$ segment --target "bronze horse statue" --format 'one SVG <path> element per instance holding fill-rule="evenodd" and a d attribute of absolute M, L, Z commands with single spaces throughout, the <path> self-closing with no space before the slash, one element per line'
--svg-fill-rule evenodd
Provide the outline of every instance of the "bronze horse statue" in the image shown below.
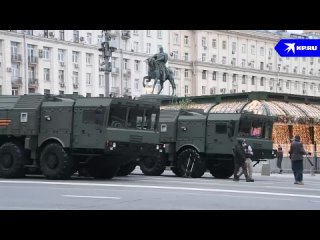
<path fill-rule="evenodd" d="M 154 58 L 149 58 L 145 60 L 147 61 L 149 67 L 148 72 L 148 76 L 145 76 L 143 79 L 143 87 L 147 86 L 146 85 L 146 82 L 150 82 L 152 78 L 153 79 L 154 79 L 152 94 L 154 93 L 154 89 L 159 79 L 160 83 L 160 85 L 161 87 L 157 94 L 160 94 L 161 90 L 162 92 L 164 82 L 168 79 L 172 87 L 172 95 L 174 95 L 176 88 L 174 81 L 173 72 L 171 69 L 167 68 L 165 70 L 165 75 L 163 78 L 162 71 L 159 70 L 159 66 L 156 65 L 158 64 Z M 148 80 L 145 82 L 146 78 Z"/>

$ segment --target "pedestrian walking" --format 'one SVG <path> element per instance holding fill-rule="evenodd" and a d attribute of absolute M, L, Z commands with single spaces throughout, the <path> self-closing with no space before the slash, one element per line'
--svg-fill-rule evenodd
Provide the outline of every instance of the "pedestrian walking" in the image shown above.
<path fill-rule="evenodd" d="M 235 163 L 234 176 L 233 181 L 239 181 L 239 177 L 238 174 L 240 167 L 243 169 L 243 173 L 245 176 L 247 182 L 253 182 L 254 180 L 250 178 L 247 171 L 247 167 L 245 163 L 246 159 L 246 157 L 243 145 L 244 139 L 239 139 L 233 150 L 234 152 L 234 165 Z"/>
<path fill-rule="evenodd" d="M 279 174 L 282 174 L 283 170 L 282 171 L 282 167 L 283 151 L 281 145 L 278 145 L 277 154 L 277 167 L 278 167 L 280 171 L 279 170 Z"/>
<path fill-rule="evenodd" d="M 300 141 L 300 136 L 298 135 L 296 135 L 293 142 L 291 143 L 289 153 L 289 158 L 291 159 L 292 169 L 294 176 L 295 180 L 294 184 L 303 185 L 303 155 L 305 155 L 307 154 L 303 147 L 303 145 Z"/>
<path fill-rule="evenodd" d="M 253 183 L 254 179 L 252 178 L 253 170 L 252 160 L 253 158 L 253 152 L 252 148 L 249 144 L 248 145 L 244 139 L 242 145 L 244 149 L 246 158 L 245 163 L 249 177 Z M 242 168 L 240 168 L 240 170 L 238 174 L 239 178 L 244 173 Z"/>

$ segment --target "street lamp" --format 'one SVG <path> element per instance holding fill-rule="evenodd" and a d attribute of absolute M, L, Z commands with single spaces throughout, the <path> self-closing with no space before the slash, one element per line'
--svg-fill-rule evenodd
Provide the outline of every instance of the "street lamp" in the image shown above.
<path fill-rule="evenodd" d="M 106 66 L 104 68 L 100 68 L 100 71 L 104 71 L 105 73 L 105 96 L 108 97 L 109 95 L 109 74 L 111 73 L 112 69 L 110 59 L 112 56 L 112 52 L 116 51 L 116 47 L 115 46 L 111 46 L 110 42 L 111 40 L 111 30 L 102 30 L 102 33 L 104 33 L 105 37 L 103 42 L 101 42 L 101 48 L 99 48 L 99 52 L 100 50 L 103 54 L 104 62 L 101 64 Z"/>

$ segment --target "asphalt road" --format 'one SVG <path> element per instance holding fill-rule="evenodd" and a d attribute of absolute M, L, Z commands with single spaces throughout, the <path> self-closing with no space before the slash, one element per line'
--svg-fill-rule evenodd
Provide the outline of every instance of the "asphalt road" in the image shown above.
<path fill-rule="evenodd" d="M 173 210 L 213 210 L 217 209 L 222 210 L 303 210 L 320 210 L 320 177 L 318 173 L 315 177 L 304 173 L 304 185 L 293 185 L 293 174 L 274 174 L 265 177 L 255 172 L 254 176 L 255 182 L 247 182 L 243 179 L 238 182 L 234 182 L 230 179 L 214 179 L 208 172 L 200 179 L 174 177 L 171 171 L 167 171 L 161 176 L 155 177 L 143 175 L 138 167 L 131 175 L 124 177 L 116 177 L 110 180 L 96 180 L 89 178 L 74 177 L 70 180 L 64 181 L 55 181 L 47 180 L 41 176 L 28 176 L 23 179 L 0 179 L 0 210 L 7 210 L 80 210 L 102 209 L 125 210 L 156 210 L 160 209 Z"/>

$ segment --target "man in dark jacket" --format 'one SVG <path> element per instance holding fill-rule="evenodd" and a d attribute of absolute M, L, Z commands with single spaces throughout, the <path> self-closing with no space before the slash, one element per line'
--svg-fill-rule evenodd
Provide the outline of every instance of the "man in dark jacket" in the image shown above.
<path fill-rule="evenodd" d="M 303 147 L 302 143 L 300 143 L 300 136 L 298 135 L 296 135 L 293 142 L 291 143 L 289 153 L 292 164 L 292 168 L 295 180 L 294 184 L 304 185 L 303 184 L 303 155 L 305 155 L 307 154 Z"/>
<path fill-rule="evenodd" d="M 239 176 L 237 175 L 239 171 L 240 167 L 241 167 L 245 176 L 247 182 L 253 182 L 253 181 L 249 176 L 247 170 L 246 163 L 245 165 L 246 157 L 246 156 L 243 145 L 244 140 L 243 139 L 239 139 L 237 145 L 236 144 L 233 150 L 234 152 L 234 164 L 235 162 L 234 176 L 233 181 L 239 181 Z"/>

